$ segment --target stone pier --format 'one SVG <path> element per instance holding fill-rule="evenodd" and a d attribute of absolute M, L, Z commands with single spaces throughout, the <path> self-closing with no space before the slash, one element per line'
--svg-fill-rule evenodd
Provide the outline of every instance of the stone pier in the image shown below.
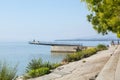
<path fill-rule="evenodd" d="M 91 48 L 95 46 L 51 46 L 51 52 L 62 53 L 72 53 L 76 52 L 76 49 L 79 48 L 81 50 L 88 48 Z"/>
<path fill-rule="evenodd" d="M 51 46 L 51 52 L 55 52 L 68 53 L 72 53 L 76 52 L 77 47 L 79 47 L 81 50 L 81 46 Z"/>

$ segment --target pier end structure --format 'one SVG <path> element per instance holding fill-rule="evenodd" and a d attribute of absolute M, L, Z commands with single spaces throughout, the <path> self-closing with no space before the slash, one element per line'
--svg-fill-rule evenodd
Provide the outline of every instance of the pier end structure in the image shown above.
<path fill-rule="evenodd" d="M 47 42 L 43 42 L 37 41 L 39 42 L 29 42 L 29 44 L 40 45 L 52 46 L 51 47 L 51 52 L 58 53 L 73 53 L 79 50 L 82 50 L 88 48 L 95 47 L 93 46 L 85 46 L 78 44 L 69 44 L 61 43 Z"/>
<path fill-rule="evenodd" d="M 77 51 L 77 49 L 82 50 L 83 48 L 83 46 L 79 44 L 69 44 L 61 43 L 47 42 L 29 42 L 29 44 L 40 45 L 52 46 L 51 47 L 51 52 L 62 53 L 73 53 Z M 84 46 L 84 48 L 85 48 L 85 47 Z"/>
<path fill-rule="evenodd" d="M 79 47 L 81 49 L 83 47 L 79 46 L 51 46 L 51 52 L 58 53 L 73 53 L 77 51 L 75 50 Z"/>
<path fill-rule="evenodd" d="M 90 48 L 94 48 L 96 46 L 84 46 L 78 45 L 80 46 L 51 46 L 51 52 L 56 53 L 72 53 L 77 52 L 77 48 L 79 48 L 79 50 L 90 49 Z"/>

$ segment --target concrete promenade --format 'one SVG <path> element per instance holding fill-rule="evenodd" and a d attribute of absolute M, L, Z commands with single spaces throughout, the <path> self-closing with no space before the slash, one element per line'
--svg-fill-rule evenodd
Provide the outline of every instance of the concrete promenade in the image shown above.
<path fill-rule="evenodd" d="M 97 77 L 97 80 L 120 80 L 119 75 L 120 71 L 120 62 L 119 58 L 120 54 L 119 55 L 120 49 L 120 45 L 119 47 L 115 46 L 110 47 L 108 50 L 98 52 L 98 53 L 90 57 L 82 59 L 82 60 L 74 62 L 72 62 L 68 64 L 61 66 L 56 69 L 51 73 L 47 75 L 40 77 L 32 79 L 28 79 L 31 80 L 94 80 L 95 77 Z M 106 68 L 105 67 L 107 64 L 110 70 L 111 69 L 113 69 L 109 72 L 109 69 L 107 73 L 106 76 L 111 77 L 113 75 L 115 76 L 113 77 L 117 79 L 110 79 L 102 78 L 105 73 L 103 73 L 107 71 Z M 114 57 L 113 59 L 114 55 L 116 55 L 115 59 Z M 108 72 L 109 73 L 111 74 L 109 76 Z M 105 69 L 106 71 L 104 71 L 104 67 Z M 110 55 L 113 54 L 112 56 Z M 118 63 L 119 65 L 117 65 Z M 98 78 L 97 76 L 98 74 Z M 113 61 L 114 60 L 116 61 Z M 114 67 L 115 66 L 117 67 Z"/>
<path fill-rule="evenodd" d="M 114 53 L 104 67 L 101 71 L 99 75 L 96 80 L 120 80 L 120 46 L 118 46 Z"/>

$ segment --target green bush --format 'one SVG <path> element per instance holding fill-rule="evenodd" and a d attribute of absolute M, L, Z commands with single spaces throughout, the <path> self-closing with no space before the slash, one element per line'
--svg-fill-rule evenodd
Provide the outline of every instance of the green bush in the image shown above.
<path fill-rule="evenodd" d="M 55 63 L 53 64 L 49 62 L 44 62 L 44 64 L 40 58 L 38 59 L 32 59 L 30 63 L 29 61 L 29 63 L 26 70 L 27 74 L 26 76 L 25 74 L 25 78 L 29 78 L 33 77 L 31 78 L 41 76 L 45 74 L 48 74 L 49 73 L 51 69 L 55 69 L 57 67 L 61 65 L 57 63 Z"/>
<path fill-rule="evenodd" d="M 67 55 L 65 59 L 66 59 L 67 62 L 71 62 L 76 60 L 76 54 L 74 52 L 72 55 L 70 54 Z"/>
<path fill-rule="evenodd" d="M 83 56 L 89 57 L 89 56 L 94 54 L 98 51 L 97 50 L 96 48 L 91 48 L 89 49 L 84 50 L 81 52 L 85 55 Z"/>
<path fill-rule="evenodd" d="M 100 52 L 102 50 L 106 50 L 108 48 L 104 45 L 102 44 L 98 44 L 100 45 L 97 45 L 97 48 Z"/>
<path fill-rule="evenodd" d="M 58 63 L 54 63 L 52 64 L 51 65 L 51 69 L 54 69 L 62 65 Z"/>
<path fill-rule="evenodd" d="M 15 80 L 17 76 L 16 75 L 17 69 L 16 65 L 15 67 L 9 67 L 8 64 L 4 63 L 1 63 L 0 66 L 0 80 Z"/>
<path fill-rule="evenodd" d="M 85 63 L 87 61 L 84 60 L 81 62 Z"/>
<path fill-rule="evenodd" d="M 42 67 L 46 67 L 50 69 L 52 69 L 52 64 L 49 62 L 44 62 L 42 65 Z"/>
<path fill-rule="evenodd" d="M 76 54 L 76 60 L 79 60 L 83 58 L 83 53 L 81 52 L 78 52 L 73 54 Z"/>
<path fill-rule="evenodd" d="M 67 60 L 72 61 L 76 61 L 77 59 L 77 54 L 73 53 L 75 54 L 69 55 L 68 54 L 69 59 Z"/>
<path fill-rule="evenodd" d="M 33 70 L 31 70 L 28 72 L 29 76 L 33 77 L 32 78 L 44 75 L 50 73 L 50 69 L 46 67 L 41 67 L 41 68 Z"/>
<path fill-rule="evenodd" d="M 63 61 L 68 62 L 76 61 L 82 59 L 82 58 L 86 58 L 94 54 L 98 51 L 107 49 L 108 48 L 104 45 L 101 44 L 99 45 L 95 48 L 91 48 L 80 51 L 72 54 L 68 54 L 63 60 Z"/>
<path fill-rule="evenodd" d="M 34 70 L 39 68 L 43 66 L 42 61 L 42 59 L 40 58 L 38 59 L 32 59 L 31 62 L 30 61 L 27 67 L 26 72 L 29 72 L 29 70 Z"/>
<path fill-rule="evenodd" d="M 70 62 L 76 61 L 82 59 L 83 57 L 83 56 L 82 52 L 75 52 L 77 53 L 69 54 L 65 57 L 63 61 Z"/>
<path fill-rule="evenodd" d="M 80 59 L 88 57 L 96 53 L 97 51 L 97 49 L 95 48 L 89 48 L 91 49 L 82 50 L 82 51 L 71 54 L 68 54 L 63 60 L 63 61 L 70 62 L 80 60 Z"/>
<path fill-rule="evenodd" d="M 54 69 L 60 66 L 62 64 L 56 63 L 44 62 L 46 63 L 43 63 L 42 67 L 46 67 L 50 69 Z"/>

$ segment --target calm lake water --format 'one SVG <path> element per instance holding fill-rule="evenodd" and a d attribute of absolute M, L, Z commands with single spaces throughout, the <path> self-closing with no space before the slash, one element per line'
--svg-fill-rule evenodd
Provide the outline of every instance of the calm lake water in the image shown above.
<path fill-rule="evenodd" d="M 14 66 L 14 65 L 18 64 L 18 75 L 20 75 L 24 74 L 25 70 L 25 69 L 27 65 L 31 60 L 31 59 L 36 58 L 42 58 L 44 62 L 45 61 L 48 61 L 54 63 L 59 62 L 63 61 L 61 60 L 67 55 L 64 53 L 51 53 L 51 47 L 49 46 L 31 45 L 27 43 L 29 42 L 3 42 L 5 43 L 1 42 L 0 43 L 0 61 L 4 61 L 8 63 L 10 66 Z M 86 42 L 82 41 L 83 42 L 76 42 L 80 44 L 82 43 L 83 45 L 90 46 L 94 46 L 100 43 L 103 44 L 110 44 L 110 42 L 88 42 L 90 41 Z"/>

